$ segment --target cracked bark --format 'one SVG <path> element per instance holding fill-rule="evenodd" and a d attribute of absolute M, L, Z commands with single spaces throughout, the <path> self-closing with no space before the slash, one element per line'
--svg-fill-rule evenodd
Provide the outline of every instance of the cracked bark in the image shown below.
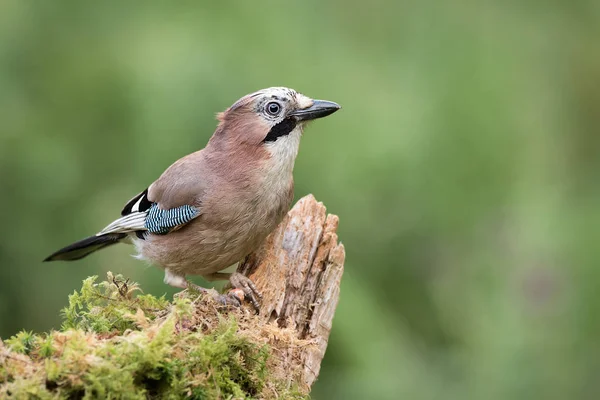
<path fill-rule="evenodd" d="M 309 390 L 319 374 L 320 365 L 325 353 L 335 311 L 338 301 L 345 254 L 344 247 L 338 240 L 336 232 L 339 220 L 336 215 L 327 215 L 325 206 L 310 195 L 299 200 L 276 230 L 268 237 L 262 247 L 247 257 L 238 267 L 238 271 L 251 278 L 263 296 L 259 317 L 265 322 L 276 323 L 280 328 L 293 329 L 297 338 L 309 344 L 294 351 L 290 350 L 280 356 L 286 359 L 287 376 L 294 380 L 303 388 Z"/>

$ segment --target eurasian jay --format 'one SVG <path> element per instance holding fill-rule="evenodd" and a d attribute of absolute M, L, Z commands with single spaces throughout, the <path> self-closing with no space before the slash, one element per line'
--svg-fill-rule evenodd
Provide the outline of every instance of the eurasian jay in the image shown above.
<path fill-rule="evenodd" d="M 198 287 L 187 281 L 186 275 L 199 275 L 208 280 L 229 280 L 232 287 L 241 289 L 256 307 L 260 296 L 250 279 L 239 273 L 225 273 L 219 272 L 238 262 L 258 247 L 282 220 L 289 209 L 293 198 L 293 168 L 303 130 L 308 121 L 327 116 L 341 108 L 334 102 L 311 99 L 289 88 L 273 87 L 244 96 L 223 112 L 218 114 L 219 124 L 205 148 L 181 158 L 169 167 L 156 181 L 126 204 L 119 218 L 95 235 L 72 244 L 50 255 L 45 261 L 66 260 L 78 260 L 100 249 L 122 242 L 133 243 L 137 251 L 136 258 L 142 259 L 165 270 L 164 282 L 178 288 Z M 232 303 L 239 304 L 239 300 L 234 296 L 226 296 Z"/>

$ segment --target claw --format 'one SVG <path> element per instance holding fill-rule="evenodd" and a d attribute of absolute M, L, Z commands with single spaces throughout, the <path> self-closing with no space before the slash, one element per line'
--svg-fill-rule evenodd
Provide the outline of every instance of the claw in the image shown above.
<path fill-rule="evenodd" d="M 237 308 L 241 307 L 243 298 L 243 296 L 241 300 L 236 293 L 232 293 L 235 291 L 233 290 L 231 291 L 230 291 L 226 294 L 221 294 L 215 297 L 215 300 L 219 303 L 224 306 L 232 306 Z"/>
<path fill-rule="evenodd" d="M 232 273 L 229 279 L 231 285 L 234 290 L 241 290 L 243 293 L 245 298 L 249 299 L 258 313 L 260 306 L 259 299 L 262 299 L 262 296 L 258 290 L 253 282 L 247 277 L 240 273 L 236 272 Z"/>
<path fill-rule="evenodd" d="M 228 293 L 228 295 L 234 297 L 239 300 L 240 303 L 244 301 L 245 295 L 244 291 L 240 289 L 231 289 Z"/>
<path fill-rule="evenodd" d="M 192 283 L 188 281 L 188 290 L 196 291 L 200 293 L 207 293 L 211 294 L 214 299 L 219 303 L 225 306 L 241 307 L 242 303 L 244 299 L 244 292 L 240 289 L 231 289 L 228 293 L 224 294 L 218 294 L 214 290 L 210 290 Z"/>
<path fill-rule="evenodd" d="M 259 300 L 263 298 L 253 282 L 249 278 L 242 274 L 237 272 L 233 273 L 229 276 L 229 281 L 232 288 L 227 294 L 215 295 L 213 290 L 209 290 L 186 280 L 185 276 L 173 274 L 168 270 L 166 270 L 165 278 L 165 282 L 175 287 L 185 288 L 190 291 L 205 294 L 211 292 L 216 301 L 225 306 L 241 307 L 242 303 L 245 298 L 249 299 L 256 311 L 258 312 L 260 308 Z"/>

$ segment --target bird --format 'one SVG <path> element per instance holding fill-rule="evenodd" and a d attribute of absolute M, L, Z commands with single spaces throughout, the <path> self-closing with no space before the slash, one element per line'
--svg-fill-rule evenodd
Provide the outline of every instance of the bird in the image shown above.
<path fill-rule="evenodd" d="M 181 158 L 168 167 L 151 185 L 127 202 L 121 212 L 121 216 L 96 234 L 62 248 L 47 257 L 44 261 L 70 261 L 82 259 L 92 253 L 118 243 L 134 244 L 136 251 L 135 257 L 163 269 L 165 283 L 176 288 L 208 291 L 188 281 L 188 276 L 201 276 L 208 281 L 228 280 L 232 289 L 228 294 L 219 295 L 219 301 L 240 306 L 242 299 L 249 299 L 258 310 L 261 295 L 249 278 L 238 272 L 230 273 L 220 272 L 240 261 L 258 247 L 283 219 L 291 205 L 294 193 L 293 170 L 303 132 L 308 122 L 332 114 L 341 108 L 336 102 L 312 99 L 292 89 L 284 87 L 270 87 L 244 96 L 224 111 L 217 114 L 218 125 L 204 148 Z"/>

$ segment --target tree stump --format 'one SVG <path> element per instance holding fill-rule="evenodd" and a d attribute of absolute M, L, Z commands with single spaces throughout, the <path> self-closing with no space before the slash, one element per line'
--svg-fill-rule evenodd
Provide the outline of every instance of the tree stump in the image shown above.
<path fill-rule="evenodd" d="M 238 271 L 251 278 L 263 296 L 259 317 L 264 321 L 295 332 L 297 339 L 311 344 L 295 350 L 287 348 L 281 356 L 285 361 L 279 363 L 285 370 L 285 375 L 296 381 L 302 389 L 308 392 L 318 376 L 321 362 L 325 354 L 334 314 L 339 299 L 340 285 L 344 267 L 345 253 L 344 247 L 338 240 L 336 232 L 339 221 L 337 215 L 327 214 L 325 206 L 310 194 L 299 200 L 276 230 L 270 235 L 260 249 L 249 255 L 238 267 Z"/>

